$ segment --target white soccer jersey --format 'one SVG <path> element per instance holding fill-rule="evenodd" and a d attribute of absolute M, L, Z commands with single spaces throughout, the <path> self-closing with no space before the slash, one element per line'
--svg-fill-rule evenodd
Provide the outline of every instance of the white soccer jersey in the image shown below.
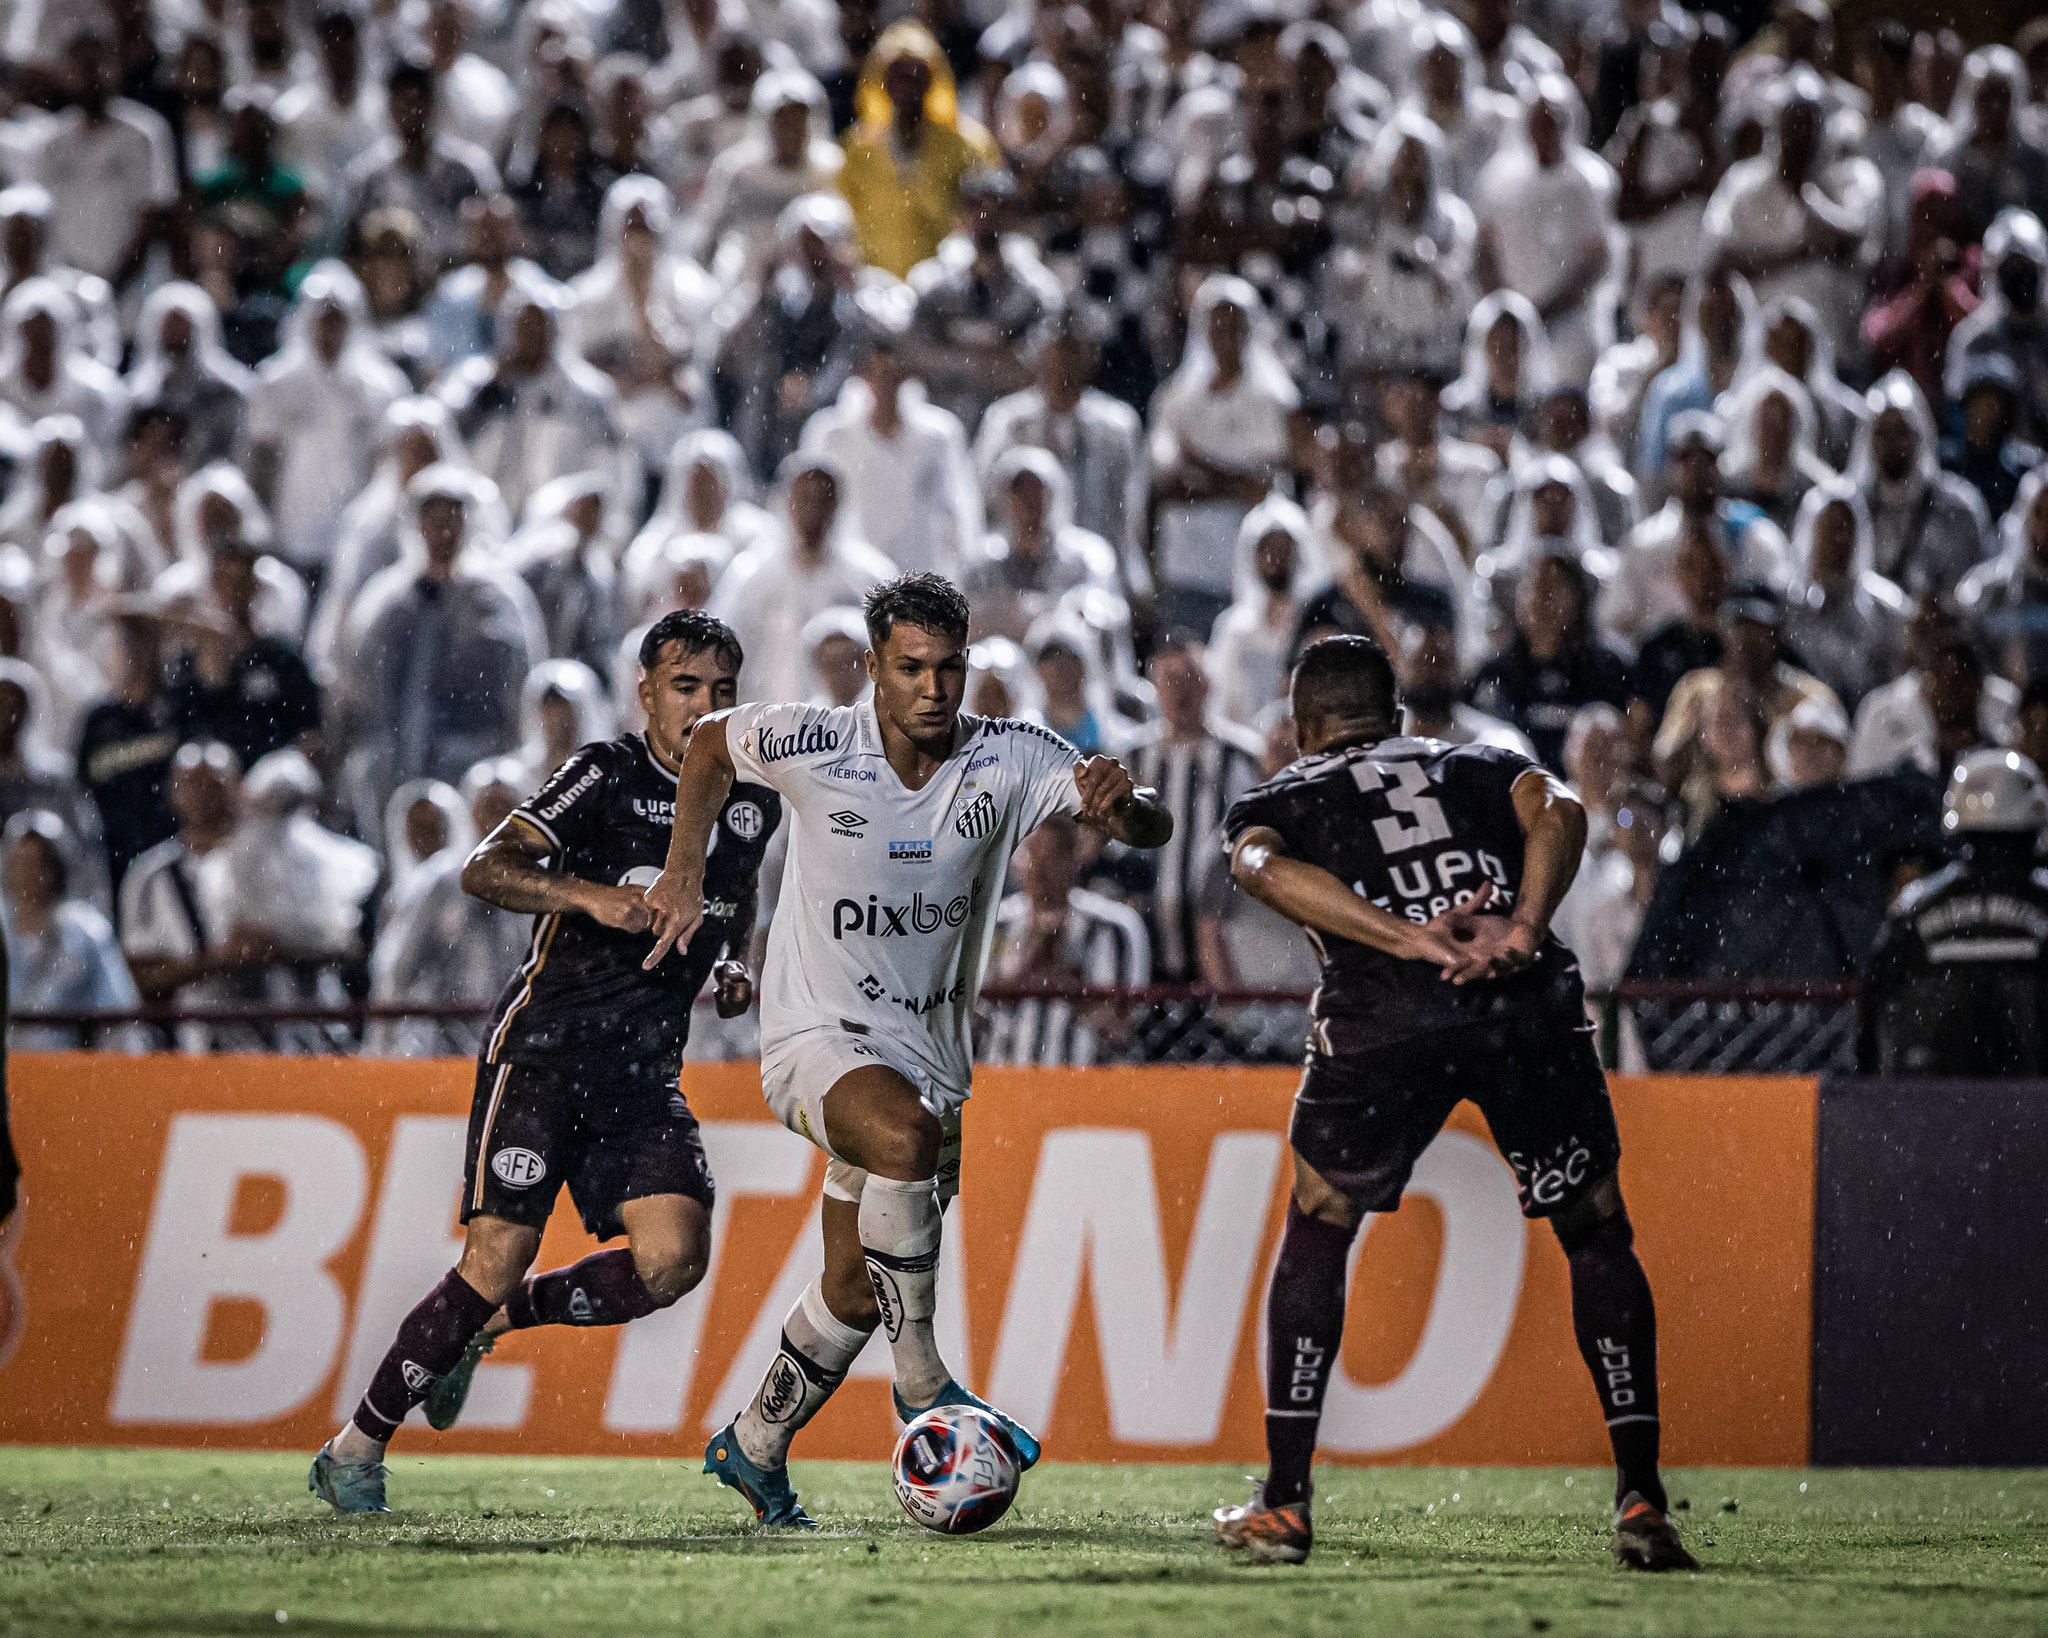
<path fill-rule="evenodd" d="M 749 703 L 725 714 L 727 741 L 738 778 L 778 790 L 789 807 L 789 852 L 767 950 L 761 1002 L 763 1056 L 802 1030 L 850 1025 L 893 1046 L 928 1075 L 944 1102 L 965 1100 L 972 1070 L 972 1017 L 990 950 L 1008 860 L 1021 838 L 1052 814 L 1080 812 L 1075 749 L 1047 729 L 1020 720 L 961 716 L 956 750 L 919 791 L 908 790 L 888 763 L 871 701 L 848 707 Z"/>

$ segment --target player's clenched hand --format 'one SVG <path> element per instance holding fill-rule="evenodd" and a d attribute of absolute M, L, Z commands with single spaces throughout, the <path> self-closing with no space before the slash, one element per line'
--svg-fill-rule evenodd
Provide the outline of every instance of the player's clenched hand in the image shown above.
<path fill-rule="evenodd" d="M 1089 756 L 1076 767 L 1074 777 L 1082 804 L 1081 818 L 1100 822 L 1110 817 L 1117 804 L 1134 791 L 1134 783 L 1128 771 L 1113 757 Z"/>
<path fill-rule="evenodd" d="M 644 970 L 654 970 L 671 950 L 686 943 L 702 922 L 704 910 L 701 873 L 687 874 L 664 870 L 654 883 L 646 889 L 644 900 L 651 913 L 655 944 L 643 963 Z"/>
<path fill-rule="evenodd" d="M 633 887 L 590 883 L 581 896 L 583 912 L 604 926 L 628 933 L 645 932 L 653 925 L 653 917 L 643 894 Z"/>
<path fill-rule="evenodd" d="M 752 1004 L 754 989 L 752 978 L 745 964 L 739 961 L 727 959 L 717 963 L 712 970 L 715 1010 L 720 1018 L 728 1019 L 742 1015 Z"/>

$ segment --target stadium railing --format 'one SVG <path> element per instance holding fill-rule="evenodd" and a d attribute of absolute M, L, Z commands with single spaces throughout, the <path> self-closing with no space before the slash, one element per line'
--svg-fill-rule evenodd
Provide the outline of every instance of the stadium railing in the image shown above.
<path fill-rule="evenodd" d="M 1293 991 L 1161 985 L 1144 988 L 990 986 L 977 1018 L 977 1038 L 991 1061 L 1190 1064 L 1295 1062 L 1302 1055 L 1309 997 Z M 1757 984 L 1658 981 L 1624 984 L 1617 994 L 1597 998 L 1604 1061 L 1665 1072 L 1806 1074 L 1855 1068 L 1856 988 L 1847 983 Z M 197 1009 L 152 1008 L 122 1013 L 16 1013 L 15 1048 L 403 1056 L 474 1055 L 491 1009 L 483 1005 L 430 1007 L 354 1004 L 298 1007 L 252 1005 Z M 752 1056 L 752 1024 L 719 1024 L 700 1000 L 693 1057 Z"/>

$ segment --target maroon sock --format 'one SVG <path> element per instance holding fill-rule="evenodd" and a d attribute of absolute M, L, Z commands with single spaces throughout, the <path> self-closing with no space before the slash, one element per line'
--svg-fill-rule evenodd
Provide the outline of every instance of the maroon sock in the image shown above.
<path fill-rule="evenodd" d="M 1267 1307 L 1267 1436 L 1270 1464 L 1263 1497 L 1271 1506 L 1306 1500 L 1312 1491 L 1310 1472 L 1327 1385 L 1340 1348 L 1344 1322 L 1349 1249 L 1356 1232 L 1306 1215 L 1290 1200 Z"/>
<path fill-rule="evenodd" d="M 652 1313 L 660 1307 L 638 1275 L 630 1250 L 620 1249 L 595 1253 L 572 1265 L 531 1277 L 504 1304 L 510 1328 L 517 1329 L 540 1325 L 603 1326 L 623 1324 Z"/>
<path fill-rule="evenodd" d="M 422 1402 L 435 1380 L 459 1360 L 471 1339 L 489 1319 L 496 1307 L 452 1269 L 400 1324 L 394 1342 L 379 1366 L 353 1417 L 355 1426 L 368 1437 L 383 1443 L 390 1439 L 413 1408 Z"/>
<path fill-rule="evenodd" d="M 1659 1471 L 1659 1415 L 1654 1306 L 1651 1290 L 1633 1246 L 1632 1227 L 1624 1215 L 1607 1219 L 1567 1246 L 1574 1327 L 1579 1347 L 1598 1393 L 1617 1467 L 1617 1501 L 1633 1490 L 1662 1511 L 1668 1506 Z"/>

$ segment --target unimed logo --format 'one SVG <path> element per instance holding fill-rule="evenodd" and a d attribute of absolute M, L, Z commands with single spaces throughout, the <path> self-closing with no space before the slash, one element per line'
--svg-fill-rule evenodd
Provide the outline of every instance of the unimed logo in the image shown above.
<path fill-rule="evenodd" d="M 284 1445 L 355 1404 L 404 1313 L 447 1267 L 458 1244 L 449 1206 L 460 1186 L 465 1122 L 457 1115 L 406 1115 L 365 1136 L 324 1114 L 183 1112 L 169 1124 L 101 1438 L 120 1438 L 120 1426 L 191 1430 L 243 1426 L 261 1443 Z M 1008 1158 L 1004 1216 L 1001 1235 L 973 1234 L 974 1185 L 951 1212 L 939 1270 L 939 1341 L 949 1360 L 1006 1410 L 1057 1438 L 1064 1426 L 1107 1426 L 1088 1456 L 1212 1450 L 1219 1439 L 1256 1440 L 1256 1419 L 1225 1427 L 1226 1407 L 1258 1404 L 1255 1339 L 1271 1251 L 1272 1205 L 1285 1185 L 1286 1142 L 1278 1130 L 1222 1130 L 1169 1174 L 1142 1127 L 1065 1126 Z M 506 1450 L 595 1450 L 620 1433 L 700 1439 L 753 1394 L 780 1351 L 781 1318 L 818 1272 L 815 1149 L 767 1118 L 704 1122 L 703 1139 L 722 1194 L 703 1285 L 668 1310 L 608 1333 L 609 1365 L 559 1343 L 481 1366 L 463 1426 L 470 1435 L 502 1433 Z M 1464 1417 L 1495 1372 L 1520 1300 L 1525 1236 L 1509 1171 L 1481 1140 L 1453 1130 L 1425 1153 L 1412 1184 L 1443 1220 L 1433 1299 L 1410 1358 L 1389 1381 L 1359 1383 L 1334 1356 L 1322 1441 L 1332 1454 L 1395 1451 L 1431 1438 Z M 734 1245 L 724 1231 L 752 1196 L 813 1217 L 791 1230 L 779 1269 L 762 1270 L 760 1240 Z M 259 1312 L 260 1335 L 236 1357 L 223 1357 L 213 1333 L 221 1304 Z M 887 1379 L 888 1350 L 870 1348 L 852 1374 Z M 236 1202 L 254 1184 L 275 1207 L 253 1220 Z M 780 1369 L 770 1399 L 780 1408 L 801 1386 Z M 1162 1200 L 1179 1200 L 1171 1236 Z M 1376 1255 L 1370 1227 L 1359 1255 Z"/>

